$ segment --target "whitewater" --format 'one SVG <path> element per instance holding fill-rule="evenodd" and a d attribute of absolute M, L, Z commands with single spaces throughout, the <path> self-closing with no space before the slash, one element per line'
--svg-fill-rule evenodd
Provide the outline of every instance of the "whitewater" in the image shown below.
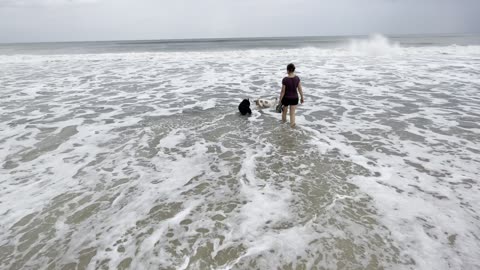
<path fill-rule="evenodd" d="M 480 45 L 443 45 L 407 46 L 380 36 L 367 39 L 357 39 L 330 47 L 308 46 L 289 48 L 230 48 L 222 50 L 194 50 L 59 54 L 23 53 L 0 54 L 0 269 L 480 269 Z M 240 116 L 236 107 L 243 98 L 278 98 L 286 65 L 295 62 L 305 93 L 305 103 L 297 108 L 297 128 L 291 129 L 273 109 L 258 109 L 252 104 L 253 113 L 249 118 Z"/>

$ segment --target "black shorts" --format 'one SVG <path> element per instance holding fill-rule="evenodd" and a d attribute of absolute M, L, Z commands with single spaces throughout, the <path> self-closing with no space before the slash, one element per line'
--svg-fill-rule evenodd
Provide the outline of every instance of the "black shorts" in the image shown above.
<path fill-rule="evenodd" d="M 298 100 L 298 98 L 294 98 L 284 97 L 282 100 L 281 104 L 285 106 L 294 105 L 298 105 L 299 98 Z"/>

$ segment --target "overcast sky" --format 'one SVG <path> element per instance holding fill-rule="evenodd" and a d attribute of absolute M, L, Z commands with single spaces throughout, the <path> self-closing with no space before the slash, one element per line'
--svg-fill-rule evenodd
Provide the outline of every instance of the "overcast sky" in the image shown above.
<path fill-rule="evenodd" d="M 456 33 L 480 33 L 480 0 L 289 0 L 130 0 L 0 0 L 0 42 L 74 41 L 97 40 L 156 39 L 231 37 L 330 35 L 348 35 L 378 33 L 389 34 Z"/>

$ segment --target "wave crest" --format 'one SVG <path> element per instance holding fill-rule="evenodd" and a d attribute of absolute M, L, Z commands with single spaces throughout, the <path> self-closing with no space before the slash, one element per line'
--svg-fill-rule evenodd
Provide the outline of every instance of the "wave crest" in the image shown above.
<path fill-rule="evenodd" d="M 393 54 L 398 52 L 400 48 L 399 44 L 395 42 L 391 42 L 388 38 L 380 34 L 374 34 L 370 35 L 368 39 L 355 39 L 351 40 L 348 47 L 352 54 L 359 54 L 377 56 Z"/>

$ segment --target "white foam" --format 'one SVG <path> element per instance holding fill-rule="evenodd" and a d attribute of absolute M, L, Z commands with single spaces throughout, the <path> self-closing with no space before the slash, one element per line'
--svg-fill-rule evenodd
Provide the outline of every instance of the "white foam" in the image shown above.
<path fill-rule="evenodd" d="M 367 268 L 369 258 L 358 255 L 361 249 L 367 255 L 378 254 L 379 267 L 395 269 L 474 269 L 479 267 L 478 250 L 480 199 L 478 195 L 479 153 L 479 46 L 401 47 L 378 35 L 341 48 L 231 51 L 33 56 L 24 55 L 0 56 L 0 80 L 6 85 L 2 90 L 0 133 L 0 242 L 16 250 L 0 266 L 7 269 L 42 243 L 41 256 L 28 259 L 24 268 L 43 268 L 49 263 L 48 250 L 63 256 L 53 258 L 59 268 L 69 263 L 78 263 L 82 250 L 92 246 L 97 252 L 88 268 L 99 268 L 103 260 L 109 268 L 116 268 L 125 258 L 131 258 L 131 268 L 199 268 L 205 263 L 214 268 L 243 268 L 253 261 L 261 268 L 280 268 L 286 265 L 311 268 L 317 264 L 334 269 L 345 250 L 334 241 L 350 241 L 355 262 L 349 261 L 351 268 Z M 240 117 L 237 112 L 238 101 L 246 97 L 277 97 L 284 72 L 283 65 L 294 59 L 304 86 L 306 102 L 298 107 L 297 130 L 280 125 L 280 115 L 270 110 L 254 110 L 250 118 Z M 318 185 L 325 188 L 326 198 L 316 198 L 316 209 L 322 215 L 308 215 L 304 190 Z M 36 230 L 45 231 L 22 250 L 20 237 Z M 216 265 L 207 260 L 230 250 L 232 258 Z M 39 219 L 17 228 L 11 227 L 30 213 Z M 77 133 L 63 139 L 59 137 L 62 130 L 74 126 Z M 283 165 L 298 164 L 292 171 L 277 169 L 280 159 Z M 78 194 L 62 203 L 54 197 Z M 206 252 L 205 262 L 199 260 L 200 252 Z M 324 165 L 321 175 L 311 175 Z M 374 242 L 378 236 L 385 245 Z M 169 75 L 159 79 L 158 73 Z M 92 208 L 93 214 L 82 212 Z"/>
<path fill-rule="evenodd" d="M 164 138 L 163 137 L 160 141 L 160 146 L 162 147 L 169 148 L 173 148 L 175 147 L 186 140 L 186 138 L 185 134 L 183 134 L 181 130 L 174 130 L 169 135 Z"/>
<path fill-rule="evenodd" d="M 369 38 L 364 40 L 356 39 L 351 40 L 349 45 L 349 49 L 351 53 L 355 55 L 358 54 L 363 54 L 367 55 L 372 56 L 386 55 L 399 52 L 400 48 L 398 43 L 392 42 L 385 37 L 379 34 L 372 34 Z"/>

